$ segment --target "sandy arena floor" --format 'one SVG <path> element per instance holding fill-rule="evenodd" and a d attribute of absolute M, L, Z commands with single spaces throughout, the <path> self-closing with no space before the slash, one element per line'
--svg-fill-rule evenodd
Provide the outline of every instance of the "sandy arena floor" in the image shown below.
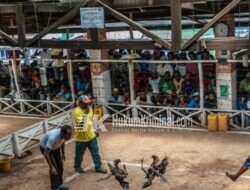
<path fill-rule="evenodd" d="M 35 119 L 17 118 L 15 118 L 12 116 L 7 116 L 5 117 L 0 115 L 0 138 L 6 135 L 10 134 L 23 128 L 27 127 L 40 121 L 41 120 Z"/>
<path fill-rule="evenodd" d="M 225 171 L 235 171 L 243 162 L 249 154 L 250 141 L 249 140 L 249 135 L 200 132 L 164 132 L 160 130 L 151 131 L 140 129 L 141 130 L 115 129 L 109 129 L 108 133 L 102 133 L 98 140 L 99 140 L 101 155 L 103 160 L 110 161 L 119 158 L 128 163 L 127 168 L 129 175 L 128 179 L 130 183 L 131 190 L 140 190 L 144 180 L 144 176 L 139 166 L 140 160 L 143 156 L 145 160 L 145 164 L 151 164 L 151 154 L 156 154 L 162 157 L 166 154 L 169 158 L 170 165 L 167 169 L 166 176 L 171 186 L 163 183 L 158 179 L 155 180 L 153 186 L 147 189 L 158 190 L 166 190 L 168 189 L 177 190 L 245 190 L 250 189 L 250 172 L 246 172 L 237 182 L 231 182 L 224 174 Z M 38 147 L 33 152 L 33 156 L 21 160 L 13 159 L 13 171 L 9 174 L 0 174 L 0 190 L 49 190 L 48 168 L 44 160 L 38 157 Z M 102 182 L 96 182 L 104 175 L 95 173 L 91 170 L 84 174 L 78 175 L 73 171 L 74 148 L 74 143 L 70 143 L 66 148 L 65 177 L 67 184 L 71 190 L 119 190 L 119 184 L 112 178 Z M 92 164 L 89 152 L 86 153 L 83 165 L 89 168 Z"/>

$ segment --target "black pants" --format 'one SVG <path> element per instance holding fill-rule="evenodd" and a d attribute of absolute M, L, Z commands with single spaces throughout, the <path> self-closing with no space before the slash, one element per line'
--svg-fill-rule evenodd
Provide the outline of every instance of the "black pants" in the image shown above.
<path fill-rule="evenodd" d="M 53 166 L 56 170 L 57 171 L 57 175 L 54 175 L 50 173 L 51 189 L 52 190 L 56 190 L 59 186 L 63 184 L 63 164 L 61 156 L 61 150 L 59 147 L 58 149 L 51 151 L 49 155 Z M 44 154 L 45 149 L 41 147 L 40 146 L 41 153 Z"/>

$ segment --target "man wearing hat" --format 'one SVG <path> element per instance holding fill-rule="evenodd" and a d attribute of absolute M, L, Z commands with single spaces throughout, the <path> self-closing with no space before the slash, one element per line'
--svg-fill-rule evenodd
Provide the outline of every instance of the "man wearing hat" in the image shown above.
<path fill-rule="evenodd" d="M 88 148 L 91 154 L 92 158 L 94 162 L 96 172 L 106 174 L 107 172 L 106 170 L 102 168 L 102 164 L 100 155 L 99 154 L 99 149 L 97 141 L 97 135 L 95 132 L 92 124 L 93 120 L 93 115 L 94 117 L 92 106 L 91 108 L 92 101 L 89 96 L 83 95 L 79 97 L 79 104 L 75 110 L 74 112 L 75 128 L 75 142 L 76 140 L 75 149 L 75 156 L 74 167 L 76 172 L 80 173 L 84 173 L 84 171 L 81 166 L 82 161 L 86 148 Z"/>
<path fill-rule="evenodd" d="M 199 92 L 195 92 L 192 96 L 192 98 L 188 105 L 188 108 L 199 108 L 200 107 L 199 103 L 200 99 L 200 95 Z"/>

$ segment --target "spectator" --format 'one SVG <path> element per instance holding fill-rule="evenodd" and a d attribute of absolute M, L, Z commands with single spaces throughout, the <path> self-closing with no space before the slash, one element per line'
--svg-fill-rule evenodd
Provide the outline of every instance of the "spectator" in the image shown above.
<path fill-rule="evenodd" d="M 122 103 L 122 97 L 123 96 L 119 95 L 119 91 L 118 88 L 114 88 L 112 92 L 112 96 L 109 97 L 108 102 L 111 103 Z"/>
<path fill-rule="evenodd" d="M 38 69 L 34 69 L 32 77 L 32 83 L 31 94 L 31 98 L 34 100 L 38 100 L 39 98 L 39 93 L 41 85 L 41 83 L 40 74 Z"/>
<path fill-rule="evenodd" d="M 90 85 L 89 84 L 86 79 L 80 78 L 82 77 L 77 77 L 76 84 L 76 86 L 77 92 L 81 91 L 85 93 L 88 91 Z"/>
<path fill-rule="evenodd" d="M 122 78 L 120 78 L 118 79 L 119 85 L 119 92 L 121 92 L 123 94 L 124 93 L 127 88 L 128 90 L 128 85 L 126 81 Z"/>
<path fill-rule="evenodd" d="M 176 60 L 176 58 L 174 52 L 170 51 L 169 51 L 167 55 L 168 61 L 172 61 Z M 176 69 L 176 63 L 171 63 L 171 64 L 173 71 Z M 172 75 L 171 76 L 172 78 Z"/>
<path fill-rule="evenodd" d="M 166 106 L 175 107 L 179 106 L 180 102 L 179 98 L 178 97 L 174 95 L 172 90 L 168 90 L 165 97 L 163 101 L 163 105 Z"/>
<path fill-rule="evenodd" d="M 52 49 L 51 54 L 51 58 L 54 59 L 55 59 L 52 65 L 53 67 L 54 73 L 56 80 L 60 80 L 60 74 L 61 68 L 62 70 L 64 66 L 64 62 L 61 60 L 63 56 L 63 52 L 62 49 Z"/>
<path fill-rule="evenodd" d="M 166 71 L 164 76 L 161 80 L 160 78 L 159 85 L 159 87 L 160 93 L 164 94 L 169 90 L 175 91 L 173 90 L 175 90 L 173 82 L 170 77 L 170 72 L 168 71 Z"/>
<path fill-rule="evenodd" d="M 199 80 L 198 79 L 198 74 L 199 76 L 198 69 L 198 63 L 187 63 L 186 65 L 185 63 L 186 71 L 186 72 L 190 73 L 192 75 L 192 79 L 195 81 Z M 197 60 L 197 57 L 195 53 L 193 52 L 189 52 L 188 57 L 188 58 L 190 61 L 193 60 Z"/>
<path fill-rule="evenodd" d="M 243 79 L 240 83 L 240 93 L 243 95 L 250 95 L 250 72 L 247 72 L 245 78 L 246 79 Z"/>
<path fill-rule="evenodd" d="M 161 63 L 157 65 L 157 72 L 160 77 L 163 77 L 166 72 L 168 71 L 170 74 L 170 78 L 173 74 L 173 69 L 171 65 L 172 64 L 166 63 Z M 164 56 L 163 56 L 159 59 L 162 60 L 166 60 L 168 59 Z"/>
<path fill-rule="evenodd" d="M 138 97 L 136 99 L 137 104 L 140 105 L 152 105 L 152 102 L 150 96 L 146 95 L 145 92 L 140 92 Z"/>
<path fill-rule="evenodd" d="M 182 84 L 184 80 L 183 77 L 182 79 L 179 71 L 175 71 L 174 74 L 173 82 L 176 90 L 176 94 L 179 94 L 181 92 L 182 88 Z"/>
<path fill-rule="evenodd" d="M 188 105 L 188 108 L 199 108 L 200 107 L 199 102 L 200 104 L 199 100 L 200 102 L 200 96 L 199 92 L 195 92 L 192 96 L 192 98 Z"/>
<path fill-rule="evenodd" d="M 216 92 L 216 79 L 212 78 L 209 80 L 208 89 L 207 88 L 208 92 Z"/>
<path fill-rule="evenodd" d="M 159 93 L 159 83 L 160 79 L 157 74 L 157 72 L 153 72 L 151 78 L 149 79 L 149 83 L 151 86 L 153 92 L 158 93 Z"/>
<path fill-rule="evenodd" d="M 68 87 L 66 85 L 62 84 L 60 90 L 60 92 L 55 96 L 54 100 L 59 101 L 71 101 L 72 99 L 72 97 Z"/>
<path fill-rule="evenodd" d="M 149 64 L 145 62 L 146 63 L 139 63 L 140 72 L 150 73 L 148 72 L 150 72 L 149 68 Z M 152 56 L 149 50 L 145 50 L 142 55 L 141 59 L 144 60 L 151 60 L 152 58 Z"/>
<path fill-rule="evenodd" d="M 156 106 L 160 106 L 161 104 L 160 95 L 159 97 L 159 92 L 153 92 L 153 94 L 151 98 L 152 105 Z"/>
<path fill-rule="evenodd" d="M 214 92 L 209 92 L 208 95 L 205 100 L 204 107 L 208 109 L 217 109 L 217 103 L 216 98 Z"/>
<path fill-rule="evenodd" d="M 193 94 L 191 93 L 194 93 L 197 87 L 196 87 L 195 83 L 191 78 L 191 77 L 190 73 L 186 73 L 185 78 L 182 84 L 182 91 L 185 96 L 189 96 Z"/>
<path fill-rule="evenodd" d="M 131 102 L 130 95 L 129 91 L 125 91 L 123 96 L 122 99 L 122 103 L 126 105 L 130 104 Z"/>
<path fill-rule="evenodd" d="M 56 95 L 60 90 L 60 82 L 56 80 L 54 76 L 50 76 L 48 82 L 48 88 L 47 88 L 50 99 L 54 99 L 54 98 Z"/>

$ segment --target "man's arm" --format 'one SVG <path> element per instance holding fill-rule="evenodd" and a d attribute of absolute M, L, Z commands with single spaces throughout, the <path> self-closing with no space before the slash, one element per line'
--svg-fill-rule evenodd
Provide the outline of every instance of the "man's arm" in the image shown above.
<path fill-rule="evenodd" d="M 56 175 L 57 174 L 56 170 L 52 164 L 51 159 L 49 155 L 51 151 L 49 148 L 46 148 L 44 154 L 44 155 L 49 166 L 49 169 L 50 173 Z"/>

